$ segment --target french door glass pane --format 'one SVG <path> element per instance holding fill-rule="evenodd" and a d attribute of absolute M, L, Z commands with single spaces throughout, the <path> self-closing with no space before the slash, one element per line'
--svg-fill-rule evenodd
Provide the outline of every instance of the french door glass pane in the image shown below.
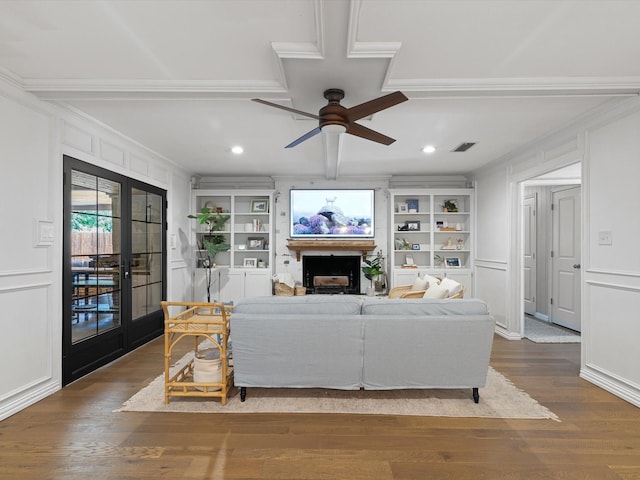
<path fill-rule="evenodd" d="M 150 193 L 140 189 L 132 188 L 132 262 L 131 266 L 132 284 L 132 319 L 135 320 L 159 309 L 162 295 L 162 215 L 163 201 L 160 195 Z"/>
<path fill-rule="evenodd" d="M 120 241 L 121 223 L 120 219 L 121 189 L 120 183 L 73 170 L 71 182 L 71 224 L 72 296 L 71 300 L 72 322 L 72 344 L 95 336 L 103 332 L 120 326 L 120 278 L 121 248 Z"/>

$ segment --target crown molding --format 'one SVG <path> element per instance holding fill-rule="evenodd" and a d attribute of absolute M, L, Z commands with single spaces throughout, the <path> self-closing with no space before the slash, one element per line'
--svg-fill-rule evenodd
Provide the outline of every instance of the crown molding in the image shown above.
<path fill-rule="evenodd" d="M 608 96 L 617 95 L 637 95 L 640 91 L 640 77 L 586 77 L 578 79 L 574 77 L 525 77 L 521 78 L 481 78 L 459 79 L 397 79 L 388 81 L 388 86 L 400 90 L 414 92 L 424 92 L 429 95 L 435 94 L 476 95 L 484 96 L 497 94 L 506 96 L 523 95 L 567 96 L 604 95 Z"/>
<path fill-rule="evenodd" d="M 9 84 L 14 87 L 23 90 L 24 88 L 23 83 L 23 79 L 18 75 L 5 68 L 0 66 L 0 80 L 4 81 L 5 83 Z"/>

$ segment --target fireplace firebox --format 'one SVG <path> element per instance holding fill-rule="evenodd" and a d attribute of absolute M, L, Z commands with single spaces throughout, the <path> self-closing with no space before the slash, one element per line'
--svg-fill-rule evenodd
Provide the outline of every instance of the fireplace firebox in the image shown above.
<path fill-rule="evenodd" d="M 302 258 L 303 280 L 303 284 L 307 289 L 307 293 L 324 294 L 360 294 L 360 276 L 361 256 L 333 255 L 317 256 L 305 255 Z"/>

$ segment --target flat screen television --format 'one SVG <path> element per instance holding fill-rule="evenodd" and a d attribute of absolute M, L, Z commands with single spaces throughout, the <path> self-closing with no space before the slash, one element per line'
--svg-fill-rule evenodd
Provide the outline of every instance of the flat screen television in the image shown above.
<path fill-rule="evenodd" d="M 356 237 L 361 238 L 374 238 L 374 189 L 290 189 L 290 234 L 292 238 L 307 238 L 311 237 L 334 238 Z"/>

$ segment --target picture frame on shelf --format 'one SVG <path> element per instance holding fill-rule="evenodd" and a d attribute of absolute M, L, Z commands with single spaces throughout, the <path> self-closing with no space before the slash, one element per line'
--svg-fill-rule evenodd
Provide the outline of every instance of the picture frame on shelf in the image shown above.
<path fill-rule="evenodd" d="M 414 250 L 420 250 L 421 247 L 420 244 L 414 243 L 411 245 L 411 249 Z"/>
<path fill-rule="evenodd" d="M 399 203 L 398 206 L 398 213 L 408 213 L 408 207 L 406 203 Z"/>
<path fill-rule="evenodd" d="M 419 200 L 417 199 L 407 199 L 406 203 L 408 210 L 409 213 L 417 213 L 419 210 Z"/>
<path fill-rule="evenodd" d="M 237 250 L 242 251 L 246 250 L 247 248 L 246 244 L 238 244 L 237 246 Z"/>
<path fill-rule="evenodd" d="M 460 259 L 459 257 L 445 257 L 444 259 L 444 263 L 446 268 L 461 268 L 461 264 Z"/>
<path fill-rule="evenodd" d="M 405 257 L 405 265 L 415 265 L 414 260 L 412 255 L 408 254 L 406 254 Z"/>
<path fill-rule="evenodd" d="M 268 213 L 268 200 L 266 199 L 252 199 L 250 205 L 250 212 L 253 213 Z"/>
<path fill-rule="evenodd" d="M 250 237 L 247 239 L 248 245 L 247 243 L 247 248 L 250 250 L 263 250 L 264 248 L 264 238 L 260 237 Z"/>
<path fill-rule="evenodd" d="M 413 220 L 411 221 L 406 221 L 405 224 L 407 228 L 408 231 L 420 231 L 420 221 Z"/>
<path fill-rule="evenodd" d="M 257 258 L 253 257 L 251 258 L 245 258 L 243 261 L 243 267 L 250 268 L 257 268 Z"/>

